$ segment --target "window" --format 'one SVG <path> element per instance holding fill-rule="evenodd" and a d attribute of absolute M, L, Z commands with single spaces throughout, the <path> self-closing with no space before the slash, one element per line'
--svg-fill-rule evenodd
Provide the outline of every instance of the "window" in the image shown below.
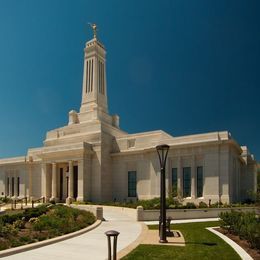
<path fill-rule="evenodd" d="M 12 177 L 11 180 L 11 196 L 14 196 L 14 177 Z"/>
<path fill-rule="evenodd" d="M 172 168 L 172 194 L 175 198 L 178 194 L 177 193 L 177 168 Z"/>
<path fill-rule="evenodd" d="M 9 189 L 10 181 L 8 176 L 7 181 L 7 193 L 6 191 L 7 194 L 5 195 L 10 196 L 10 192 Z"/>
<path fill-rule="evenodd" d="M 203 195 L 203 167 L 201 166 L 199 167 L 197 167 L 197 197 L 202 197 Z"/>
<path fill-rule="evenodd" d="M 128 174 L 128 197 L 136 197 L 136 171 L 129 171 Z"/>
<path fill-rule="evenodd" d="M 89 68 L 88 70 L 89 65 L 89 61 L 87 61 L 86 64 L 86 91 L 88 94 L 88 86 L 89 72 Z"/>
<path fill-rule="evenodd" d="M 20 194 L 20 177 L 17 177 L 17 196 L 21 195 Z"/>
<path fill-rule="evenodd" d="M 183 170 L 183 197 L 190 197 L 191 195 L 191 168 L 189 167 L 184 167 Z"/>

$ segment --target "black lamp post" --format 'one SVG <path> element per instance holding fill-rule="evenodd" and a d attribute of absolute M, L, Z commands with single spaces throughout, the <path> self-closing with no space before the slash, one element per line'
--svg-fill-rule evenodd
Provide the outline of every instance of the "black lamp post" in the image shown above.
<path fill-rule="evenodd" d="M 159 230 L 159 234 L 160 238 L 159 242 L 162 243 L 166 243 L 168 242 L 166 238 L 166 201 L 165 182 L 165 171 L 166 161 L 169 149 L 169 146 L 165 144 L 161 145 L 155 146 L 159 157 L 160 165 L 161 176 L 160 185 L 160 211 Z"/>

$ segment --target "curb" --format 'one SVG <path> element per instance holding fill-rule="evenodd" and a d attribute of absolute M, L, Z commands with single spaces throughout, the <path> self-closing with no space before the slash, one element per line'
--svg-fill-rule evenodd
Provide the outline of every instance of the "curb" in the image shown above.
<path fill-rule="evenodd" d="M 208 228 L 205 228 L 221 238 L 222 239 L 233 248 L 236 252 L 241 258 L 242 259 L 249 260 L 253 260 L 253 259 L 245 250 L 232 240 L 223 234 L 214 229 L 215 228 L 220 228 L 218 227 L 212 227 Z"/>
<path fill-rule="evenodd" d="M 23 252 L 28 251 L 34 249 L 52 244 L 71 238 L 75 237 L 90 231 L 99 226 L 102 222 L 101 220 L 97 220 L 96 222 L 92 224 L 92 225 L 80 230 L 64 235 L 53 238 L 46 240 L 29 244 L 22 246 L 4 250 L 2 251 L 0 251 L 0 258 Z"/>

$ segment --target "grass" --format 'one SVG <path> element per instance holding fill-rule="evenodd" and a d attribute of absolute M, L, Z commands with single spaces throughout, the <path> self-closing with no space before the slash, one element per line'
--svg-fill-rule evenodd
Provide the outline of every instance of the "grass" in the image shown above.
<path fill-rule="evenodd" d="M 241 259 L 237 253 L 227 244 L 220 238 L 204 228 L 208 227 L 219 226 L 219 222 L 217 221 L 215 222 L 207 222 L 195 223 L 177 224 L 171 225 L 171 230 L 180 230 L 184 236 L 186 245 L 185 247 L 175 246 L 151 245 L 140 245 L 129 254 L 122 259 L 127 260 L 131 259 L 136 260 L 147 259 L 151 260 L 168 259 L 197 259 L 201 260 L 204 259 L 225 259 L 230 260 Z M 149 229 L 158 229 L 158 224 L 153 226 L 149 226 Z"/>

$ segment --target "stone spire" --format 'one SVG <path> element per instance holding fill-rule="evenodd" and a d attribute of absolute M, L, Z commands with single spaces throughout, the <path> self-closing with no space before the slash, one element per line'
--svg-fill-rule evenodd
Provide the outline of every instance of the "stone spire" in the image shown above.
<path fill-rule="evenodd" d="M 87 42 L 84 51 L 84 68 L 83 77 L 82 96 L 82 100 L 81 104 L 80 113 L 88 112 L 96 110 L 108 113 L 107 104 L 107 97 L 106 74 L 106 52 L 105 48 L 103 44 L 97 40 L 97 28 L 96 24 L 90 24 L 93 30 L 93 39 Z"/>

